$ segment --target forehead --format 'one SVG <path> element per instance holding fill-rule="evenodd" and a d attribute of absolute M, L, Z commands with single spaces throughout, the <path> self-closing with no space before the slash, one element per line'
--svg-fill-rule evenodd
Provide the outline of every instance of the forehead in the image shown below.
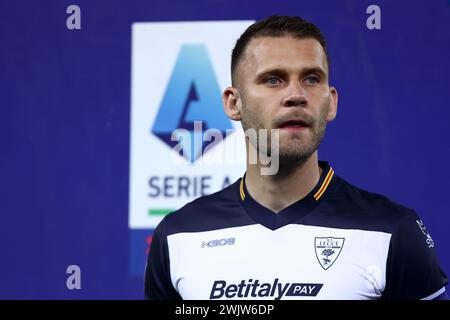
<path fill-rule="evenodd" d="M 258 37 L 251 40 L 246 48 L 241 67 L 241 73 L 249 75 L 256 74 L 263 70 L 274 68 L 293 69 L 301 69 L 305 67 L 317 66 L 328 71 L 325 52 L 321 45 L 317 40 L 310 38 L 299 39 L 288 36 L 283 37 Z"/>

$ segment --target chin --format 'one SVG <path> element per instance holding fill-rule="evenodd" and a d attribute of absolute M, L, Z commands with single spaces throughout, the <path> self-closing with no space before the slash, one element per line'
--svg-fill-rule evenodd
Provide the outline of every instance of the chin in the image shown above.
<path fill-rule="evenodd" d="M 298 150 L 293 152 L 293 150 L 289 150 L 284 152 L 283 151 L 279 153 L 279 156 L 280 160 L 297 160 L 295 159 L 301 160 L 309 157 L 312 153 L 306 150 Z"/>
<path fill-rule="evenodd" d="M 316 149 L 314 146 L 309 145 L 305 146 L 303 145 L 299 145 L 298 143 L 295 143 L 291 144 L 287 144 L 283 146 L 279 152 L 279 155 L 280 161 L 285 160 L 295 161 L 297 158 L 299 161 L 307 159 L 313 154 Z"/>

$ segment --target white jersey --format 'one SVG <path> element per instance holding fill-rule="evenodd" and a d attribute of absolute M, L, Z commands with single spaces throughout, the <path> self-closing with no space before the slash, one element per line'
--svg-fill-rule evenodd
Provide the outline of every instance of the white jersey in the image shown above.
<path fill-rule="evenodd" d="M 317 185 L 306 197 L 275 214 L 252 199 L 245 187 L 244 179 L 240 179 L 222 191 L 193 201 L 176 212 L 165 217 L 155 231 L 146 270 L 146 297 L 152 299 L 375 299 L 432 299 L 444 293 L 447 279 L 440 267 L 434 249 L 434 243 L 419 217 L 413 211 L 391 201 L 385 197 L 356 188 L 337 176 L 328 163 L 320 161 L 323 172 Z"/>

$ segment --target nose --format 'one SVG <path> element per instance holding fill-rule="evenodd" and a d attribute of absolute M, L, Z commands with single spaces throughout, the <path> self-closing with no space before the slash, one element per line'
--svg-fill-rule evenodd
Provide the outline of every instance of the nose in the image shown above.
<path fill-rule="evenodd" d="M 306 97 L 305 92 L 300 83 L 296 81 L 292 81 L 288 87 L 287 88 L 286 95 L 283 99 L 283 106 L 288 107 L 302 106 L 306 106 L 307 102 L 307 98 Z"/>

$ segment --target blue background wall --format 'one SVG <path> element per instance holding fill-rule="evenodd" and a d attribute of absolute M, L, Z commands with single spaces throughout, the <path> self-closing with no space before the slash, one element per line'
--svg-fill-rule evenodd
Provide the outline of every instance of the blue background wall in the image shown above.
<path fill-rule="evenodd" d="M 330 161 L 337 173 L 360 187 L 385 194 L 397 201 L 418 210 L 434 238 L 443 268 L 450 273 L 450 241 L 447 235 L 450 225 L 450 92 L 449 88 L 450 6 L 447 0 L 425 1 L 262 1 L 254 2 L 238 0 L 178 1 L 12 1 L 0 0 L 0 298 L 72 298 L 97 299 L 142 298 L 142 278 L 131 277 L 129 271 L 128 188 L 129 163 L 131 28 L 132 22 L 259 19 L 271 14 L 299 15 L 313 22 L 321 28 L 328 40 L 332 67 L 331 81 L 340 92 L 338 118 L 330 125 L 319 158 Z M 66 7 L 75 3 L 81 8 L 82 30 L 70 32 L 66 27 Z M 71 264 L 80 265 L 82 272 L 82 290 L 66 289 L 66 267 Z M 366 9 L 371 3 L 381 7 L 381 30 L 368 30 Z"/>

